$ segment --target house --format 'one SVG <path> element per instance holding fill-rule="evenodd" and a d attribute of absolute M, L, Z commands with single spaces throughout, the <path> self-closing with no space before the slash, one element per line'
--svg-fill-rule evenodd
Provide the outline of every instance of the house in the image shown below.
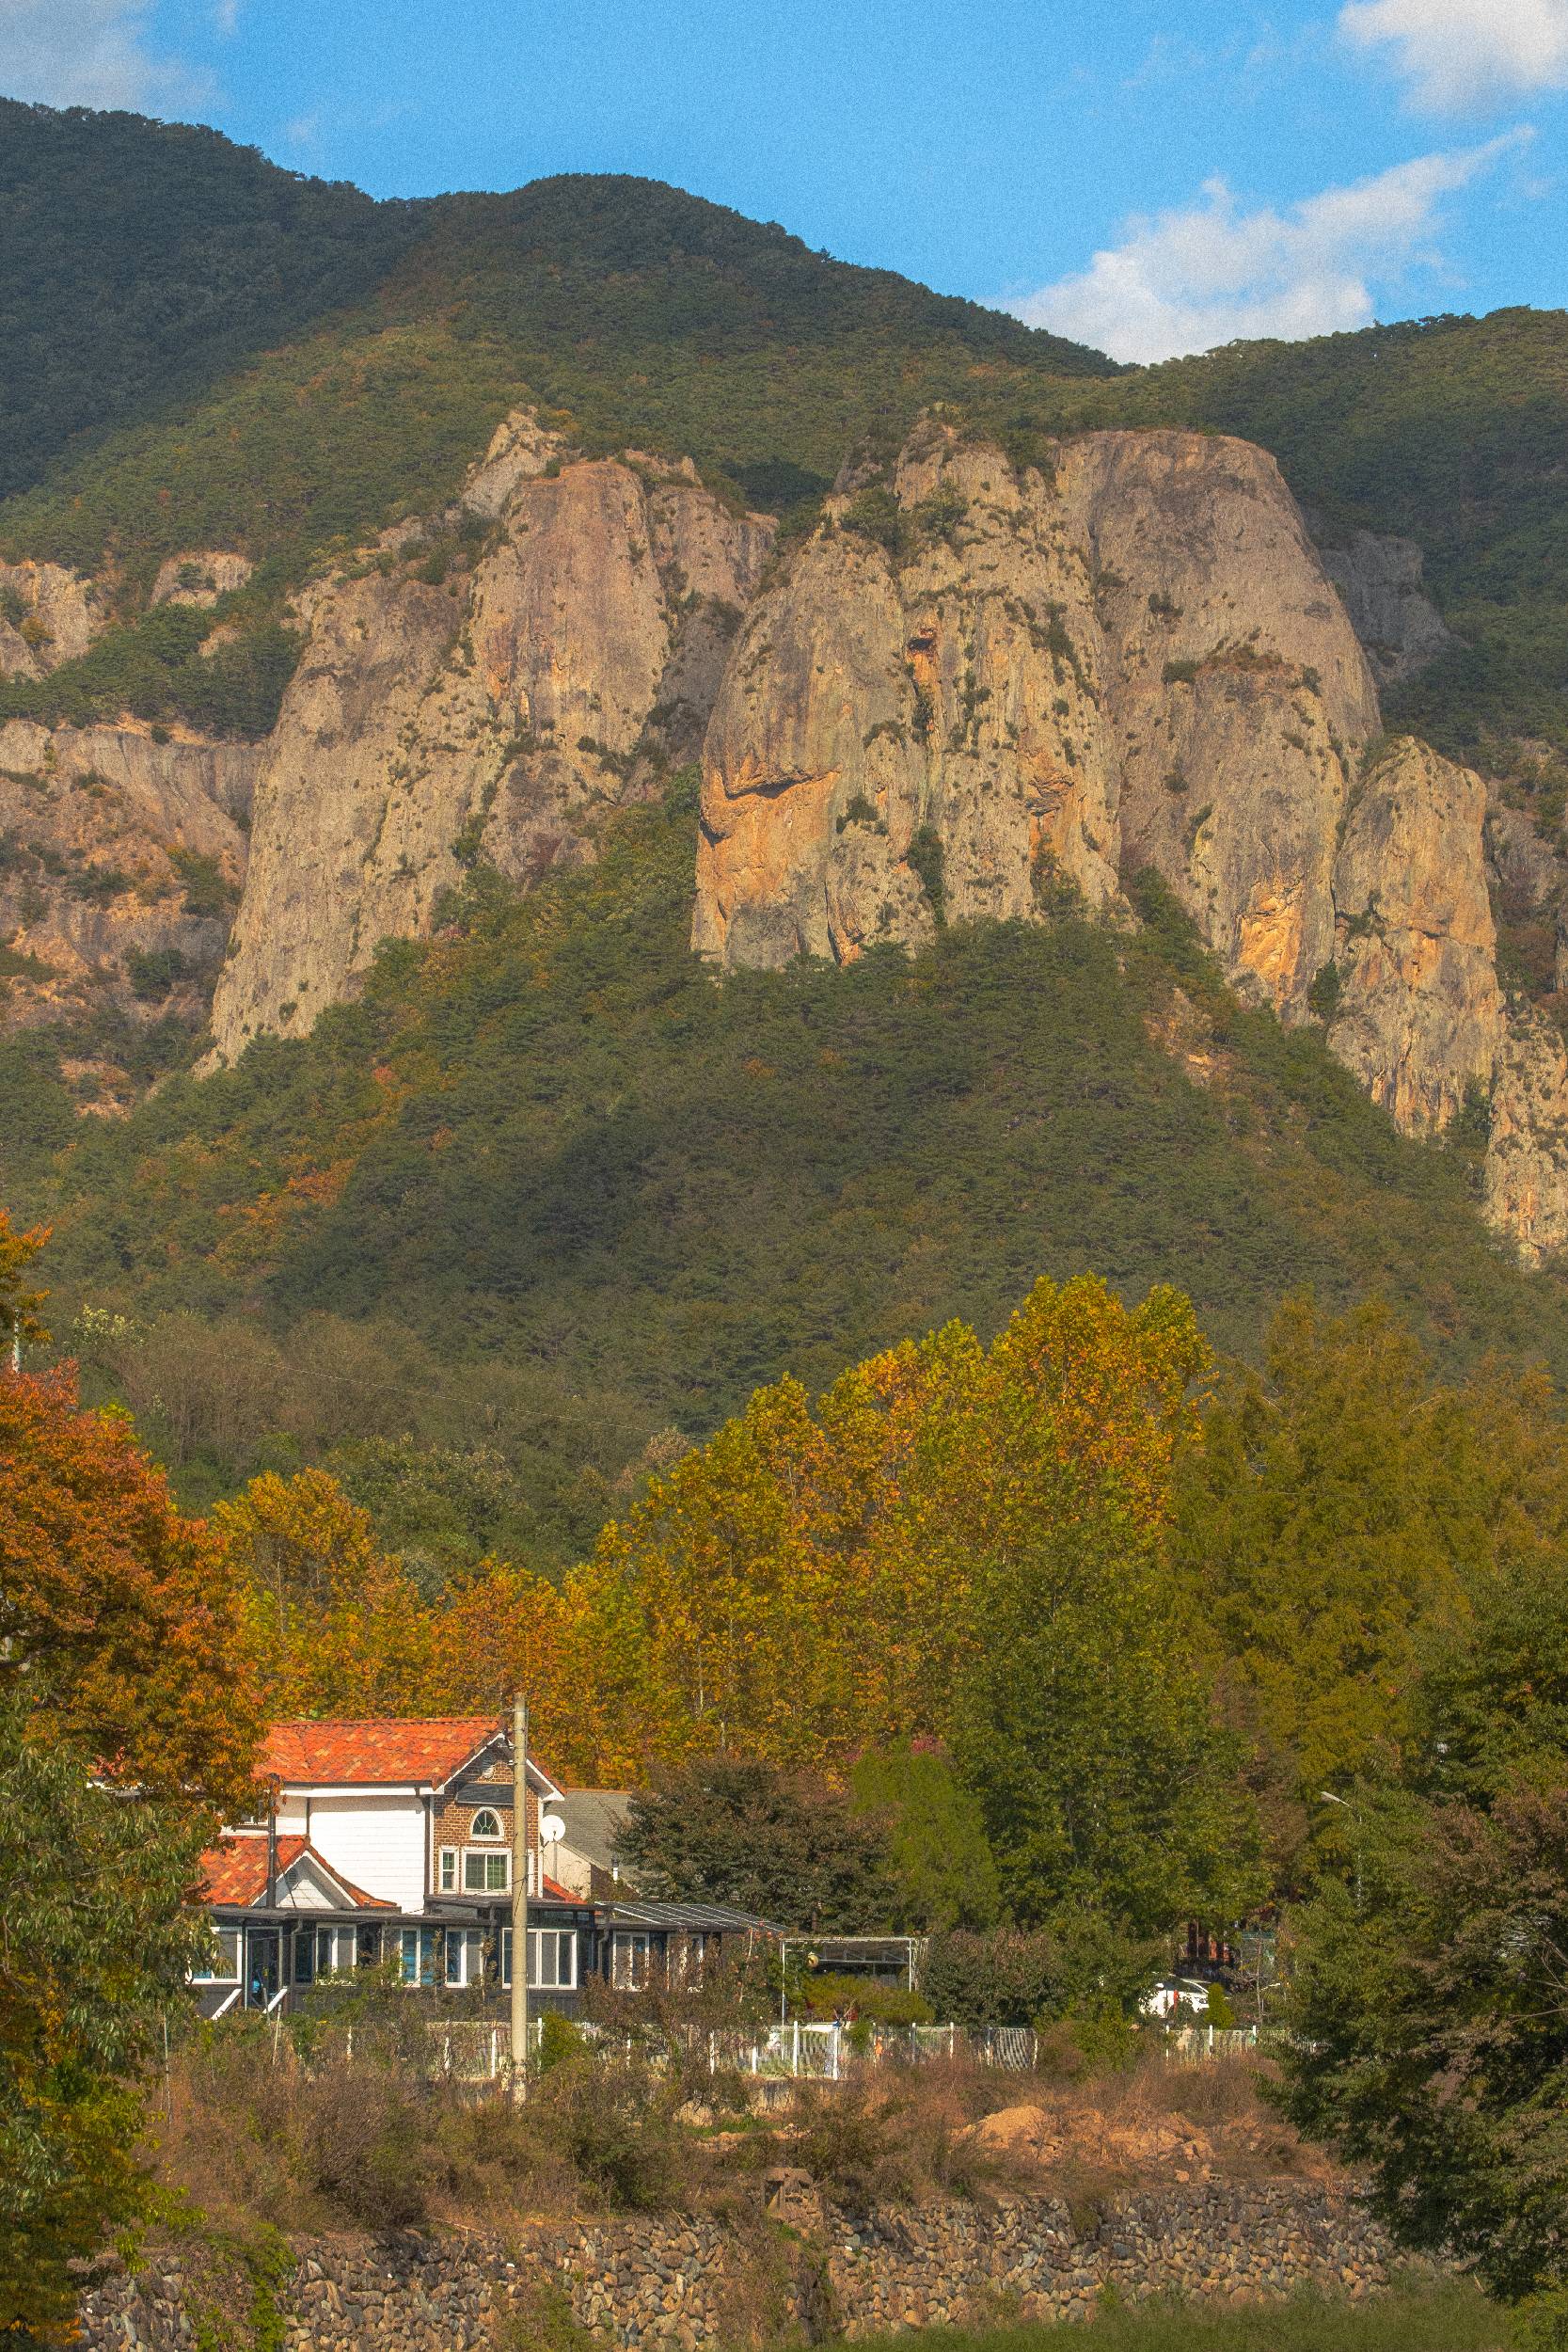
<path fill-rule="evenodd" d="M 195 1985 L 205 2016 L 300 2005 L 325 1978 L 391 1962 L 408 1986 L 481 2004 L 511 1988 L 513 1822 L 516 1783 L 509 1725 L 493 1718 L 278 1722 L 268 1730 L 257 1769 L 258 1810 L 203 1857 L 204 1898 L 214 1931 L 217 1957 Z M 552 1874 L 567 1837 L 541 1838 L 541 1825 L 570 1818 L 571 1799 L 532 1757 L 523 1774 L 529 1856 L 528 1979 L 533 2006 L 574 2013 L 591 1979 L 626 1990 L 696 1982 L 725 1945 L 777 1936 L 766 1923 L 721 1905 L 641 1903 L 595 1856 L 610 1853 L 621 1792 L 578 1792 L 599 1802 L 578 1809 L 580 1850 L 568 1884 Z"/>
<path fill-rule="evenodd" d="M 556 1809 L 564 1826 L 551 1856 L 552 1872 L 562 1885 L 582 1896 L 597 1900 L 612 1900 L 622 1890 L 617 1843 L 629 1811 L 630 1792 L 623 1789 L 583 1788 L 565 1792 Z"/>
<path fill-rule="evenodd" d="M 458 1992 L 510 1986 L 515 1775 L 509 1729 L 491 1717 L 373 1721 L 293 1721 L 272 1725 L 258 1761 L 258 1812 L 231 1829 L 203 1860 L 204 1892 L 216 1937 L 217 1958 L 197 1986 L 204 2014 L 217 2016 L 235 2007 L 270 2009 L 305 1996 L 322 1977 L 392 1961 L 409 1984 Z M 582 1980 L 592 1949 L 594 1911 L 542 1871 L 541 1810 L 562 1792 L 531 1757 L 524 1774 L 530 1863 L 530 1983 L 546 1996 L 573 1995 Z"/>

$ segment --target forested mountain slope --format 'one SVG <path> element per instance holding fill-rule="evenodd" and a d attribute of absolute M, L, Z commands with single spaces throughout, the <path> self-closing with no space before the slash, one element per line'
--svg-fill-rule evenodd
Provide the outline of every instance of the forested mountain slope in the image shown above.
<path fill-rule="evenodd" d="M 1452 1364 L 1497 1347 L 1568 1369 L 1568 1304 L 1559 1277 L 1518 1274 L 1479 1222 L 1475 1138 L 1463 1127 L 1440 1147 L 1402 1142 L 1311 1033 L 1238 1008 L 1166 895 L 1151 883 L 1142 932 L 1121 939 L 1081 920 L 954 929 L 913 960 L 881 949 L 845 973 L 808 963 L 714 983 L 687 948 L 695 819 L 689 786 L 616 820 L 598 866 L 522 896 L 480 872 L 436 940 L 386 947 L 358 1003 L 328 1011 L 306 1041 L 260 1041 L 230 1074 L 172 1081 L 123 1123 L 77 1121 L 35 1038 L 3 1047 L 11 1198 L 30 1215 L 49 1215 L 62 1311 L 84 1299 L 97 1311 L 72 1337 L 150 1414 L 150 1426 L 200 1480 L 400 1431 L 419 1450 L 494 1445 L 515 1465 L 515 1503 L 536 1543 L 563 1554 L 612 1502 L 616 1479 L 661 1429 L 699 1435 L 785 1368 L 820 1384 L 849 1356 L 961 1314 L 993 1330 L 1037 1274 L 1094 1267 L 1131 1296 L 1163 1279 L 1188 1288 L 1217 1342 L 1249 1353 L 1280 1295 L 1306 1283 L 1331 1300 L 1386 1291 Z"/>

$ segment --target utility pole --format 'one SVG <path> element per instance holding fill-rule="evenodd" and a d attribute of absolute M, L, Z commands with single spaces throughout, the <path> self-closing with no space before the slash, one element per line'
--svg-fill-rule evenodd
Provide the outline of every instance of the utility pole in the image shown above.
<path fill-rule="evenodd" d="M 512 1879 L 511 2089 L 514 2104 L 521 2104 L 526 2097 L 528 2047 L 528 1836 L 527 1804 L 528 1715 L 527 1699 L 521 1692 L 515 1695 L 513 1732 L 514 1775 L 514 1810 Z"/>

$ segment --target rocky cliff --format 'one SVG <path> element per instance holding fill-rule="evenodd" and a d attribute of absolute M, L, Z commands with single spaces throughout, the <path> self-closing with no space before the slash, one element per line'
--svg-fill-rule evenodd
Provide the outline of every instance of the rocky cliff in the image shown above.
<path fill-rule="evenodd" d="M 1172 431 L 1088 433 L 1022 471 L 996 447 L 927 419 L 889 465 L 847 468 L 815 530 L 771 565 L 773 525 L 714 496 L 686 464 L 578 455 L 519 411 L 503 424 L 450 510 L 389 532 L 297 596 L 306 650 L 271 739 L 259 748 L 154 740 L 150 729 L 0 730 L 0 929 L 12 1021 L 80 1009 L 105 987 L 122 1006 L 199 1019 L 215 968 L 214 1059 L 231 1059 L 261 1031 L 300 1035 L 357 984 L 380 940 L 428 931 L 445 890 L 480 856 L 519 882 L 594 856 L 603 818 L 700 754 L 704 770 L 692 943 L 720 966 L 778 965 L 801 953 L 849 961 L 877 942 L 916 946 L 945 923 L 1086 910 L 1129 924 L 1138 874 L 1160 874 L 1244 999 L 1323 1026 L 1331 1048 L 1408 1134 L 1440 1133 L 1462 1106 L 1491 1107 L 1486 1210 L 1534 1262 L 1568 1247 L 1568 1056 L 1557 1009 L 1568 972 L 1563 861 L 1476 775 L 1382 729 L 1377 679 L 1407 675 L 1449 640 L 1421 588 L 1418 549 L 1365 534 L 1320 548 L 1267 454 L 1231 438 Z M 39 626 L 13 635 L 36 669 L 91 640 L 99 591 L 49 565 L 21 565 L 0 586 Z M 198 549 L 164 564 L 153 596 L 210 603 L 245 580 L 242 556 Z M 244 895 L 221 966 L 227 903 L 244 874 Z"/>
<path fill-rule="evenodd" d="M 932 425 L 913 437 L 883 484 L 842 484 L 820 532 L 750 616 L 717 707 L 706 747 L 694 944 L 724 963 L 777 962 L 800 951 L 851 956 L 876 939 L 917 940 L 938 920 L 1033 914 L 1065 884 L 1093 907 L 1116 901 L 1120 873 L 1153 865 L 1165 874 L 1242 990 L 1298 1014 L 1336 944 L 1331 876 L 1338 822 L 1362 750 L 1379 729 L 1376 695 L 1363 654 L 1270 458 L 1243 443 L 1176 433 L 1090 435 L 1061 448 L 1053 472 L 1015 474 L 1001 452 Z"/>
<path fill-rule="evenodd" d="M 1322 1017 L 1332 1048 L 1407 1133 L 1434 1133 L 1496 1075 L 1498 1105 L 1486 1195 L 1493 1218 L 1538 1254 L 1568 1240 L 1568 1148 L 1552 1140 L 1568 1103 L 1560 1031 L 1534 1013 L 1506 1018 L 1495 900 L 1560 900 L 1560 863 L 1522 817 L 1489 805 L 1483 782 L 1418 743 L 1386 741 L 1368 653 L 1272 460 L 1248 444 L 1183 433 L 1098 433 L 1063 445 L 1052 469 L 1016 473 L 1000 451 L 927 423 L 881 478 L 843 477 L 818 532 L 751 612 L 721 690 L 705 745 L 694 945 L 721 964 L 777 964 L 800 952 L 852 958 L 875 941 L 920 942 L 941 922 L 994 914 L 1041 918 L 1069 898 L 1116 914 L 1125 880 L 1153 867 L 1175 892 L 1239 993 L 1293 1023 Z M 1331 557 L 1388 674 L 1428 657 L 1442 630 L 1420 591 L 1417 551 L 1364 535 Z"/>
<path fill-rule="evenodd" d="M 502 425 L 458 506 L 422 532 L 396 532 L 311 589 L 299 607 L 308 643 L 259 772 L 250 877 L 212 1015 L 218 1056 L 231 1058 L 259 1029 L 303 1033 L 325 1007 L 351 992 L 381 939 L 427 930 L 440 893 L 480 854 L 520 882 L 594 854 L 594 827 L 605 809 L 654 788 L 671 761 L 695 753 L 739 609 L 754 589 L 772 539 L 770 521 L 732 512 L 700 485 L 692 469 L 636 459 L 576 461 L 521 417 Z"/>
<path fill-rule="evenodd" d="M 104 604 L 100 587 L 55 564 L 26 561 L 15 564 L 0 563 L 0 677 L 37 678 L 87 651 L 104 625 Z"/>
<path fill-rule="evenodd" d="M 255 746 L 208 742 L 132 724 L 51 730 L 29 721 L 0 724 L 0 969 L 8 1021 L 13 1025 L 89 1015 L 106 1000 L 145 1020 L 172 1010 L 200 1025 L 246 866 L 248 809 L 260 754 Z"/>

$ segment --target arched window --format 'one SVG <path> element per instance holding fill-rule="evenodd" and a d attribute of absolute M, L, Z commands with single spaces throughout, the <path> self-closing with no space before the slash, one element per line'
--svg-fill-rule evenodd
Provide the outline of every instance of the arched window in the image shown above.
<path fill-rule="evenodd" d="M 500 1820 L 496 1811 L 488 1807 L 478 1810 L 474 1815 L 471 1826 L 471 1836 L 477 1840 L 499 1840 L 503 1835 Z"/>

